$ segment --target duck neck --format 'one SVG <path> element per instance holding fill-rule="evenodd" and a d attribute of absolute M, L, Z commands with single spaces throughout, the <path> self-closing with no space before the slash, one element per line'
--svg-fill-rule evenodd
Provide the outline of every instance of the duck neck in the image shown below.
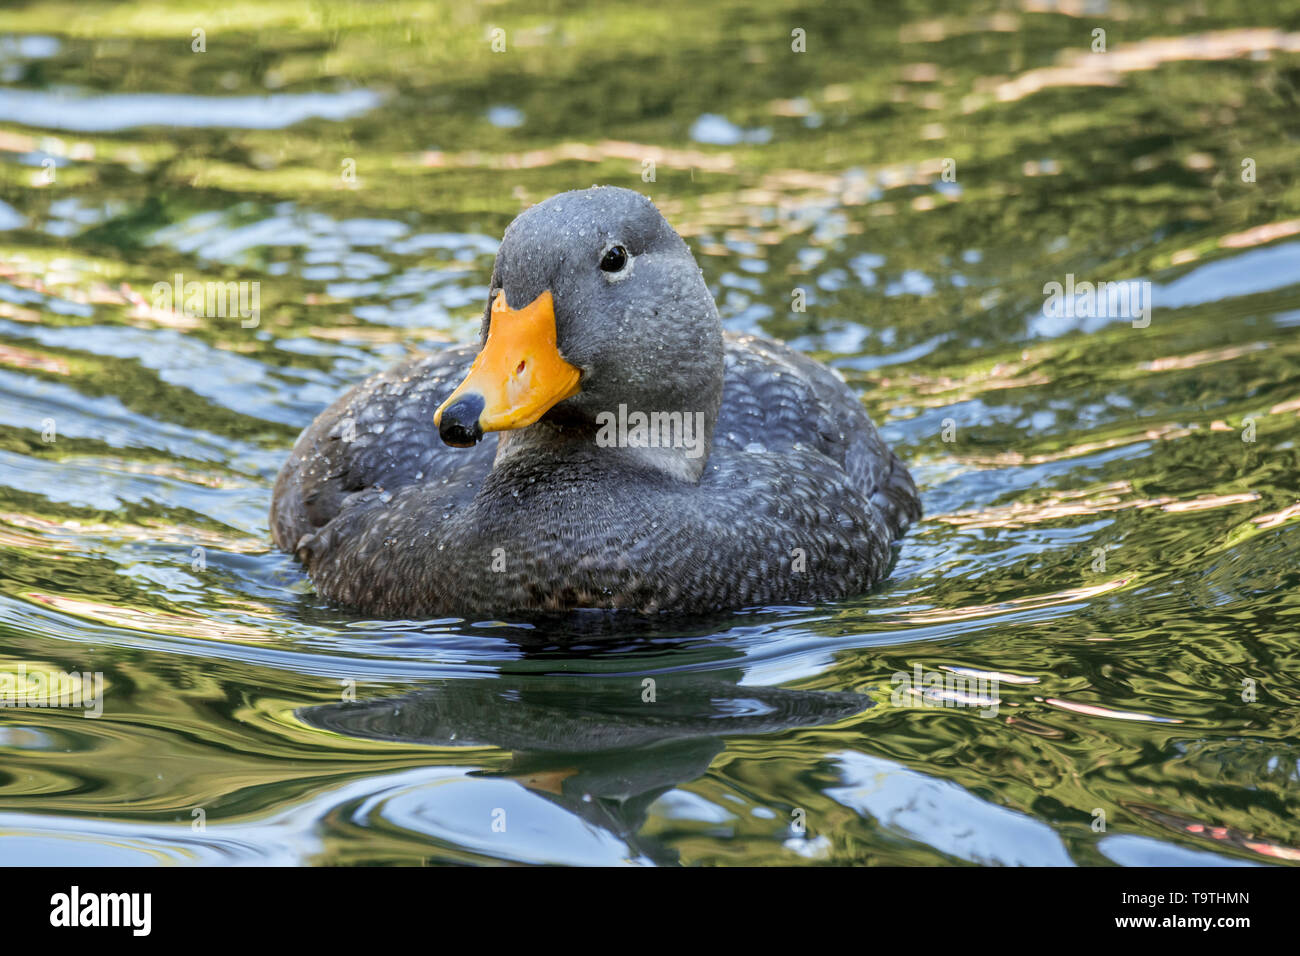
<path fill-rule="evenodd" d="M 524 458 L 541 465 L 567 464 L 632 472 L 654 472 L 685 483 L 698 483 L 708 459 L 717 410 L 667 413 L 645 413 L 622 405 L 598 416 L 598 421 L 539 422 L 527 428 L 501 433 L 493 469 L 500 468 L 505 461 L 522 462 Z"/>

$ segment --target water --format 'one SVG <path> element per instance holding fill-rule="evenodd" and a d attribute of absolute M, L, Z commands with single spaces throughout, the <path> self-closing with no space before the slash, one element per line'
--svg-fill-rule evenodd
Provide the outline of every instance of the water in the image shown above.
<path fill-rule="evenodd" d="M 103 673 L 102 717 L 72 709 L 0 709 L 0 862 L 343 863 L 494 862 L 745 864 L 1284 864 L 1298 861 L 1300 439 L 1300 7 L 1238 2 L 917 4 L 868 12 L 765 3 L 631 5 L 586 17 L 557 4 L 301 4 L 113 6 L 54 2 L 0 11 L 0 678 L 68 671 Z M 781 337 L 841 371 L 915 472 L 928 515 L 903 542 L 892 577 L 872 593 L 834 605 L 771 608 L 688 622 L 375 621 L 321 603 L 292 560 L 268 549 L 267 515 L 272 479 L 299 430 L 349 385 L 409 353 L 472 337 L 500 232 L 525 204 L 598 181 L 647 191 L 694 248 L 729 328 Z M 154 285 L 188 281 L 257 282 L 258 314 L 193 315 L 155 306 Z M 1044 313 L 1046 284 L 1127 281 L 1152 310 Z M 952 707 L 904 692 L 899 678 L 938 674 L 998 681 L 944 692 Z"/>

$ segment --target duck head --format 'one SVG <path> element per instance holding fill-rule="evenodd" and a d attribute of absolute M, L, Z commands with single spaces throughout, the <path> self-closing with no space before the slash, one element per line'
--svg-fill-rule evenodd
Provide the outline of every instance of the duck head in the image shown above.
<path fill-rule="evenodd" d="M 695 480 L 703 468 L 721 400 L 724 371 L 721 322 L 703 276 L 687 245 L 646 197 L 625 188 L 598 187 L 559 194 L 523 212 L 507 229 L 496 257 L 481 334 L 481 349 L 468 374 L 437 411 L 434 419 L 444 443 L 457 446 L 475 445 L 487 431 L 504 431 L 499 455 L 565 436 L 595 435 L 614 420 L 628 421 L 637 412 L 702 426 L 701 448 L 657 442 L 652 446 L 603 444 L 684 479 Z"/>

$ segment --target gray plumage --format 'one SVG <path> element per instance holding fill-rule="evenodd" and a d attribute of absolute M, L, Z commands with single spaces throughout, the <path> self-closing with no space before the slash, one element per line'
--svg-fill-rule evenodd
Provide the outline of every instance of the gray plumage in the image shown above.
<path fill-rule="evenodd" d="M 433 414 L 465 376 L 487 333 L 490 314 L 486 309 L 480 343 L 410 359 L 361 383 L 324 411 L 301 435 L 276 482 L 270 515 L 275 543 L 300 556 L 323 598 L 382 616 L 481 615 L 588 607 L 698 612 L 767 604 L 838 599 L 866 590 L 888 570 L 891 545 L 921 513 L 916 491 L 908 471 L 882 440 L 853 392 L 823 366 L 779 344 L 753 336 L 724 335 L 711 297 L 689 249 L 646 198 L 627 190 L 605 187 L 559 195 L 526 211 L 506 230 L 490 283 L 516 308 L 548 290 L 553 293 L 558 350 L 581 373 L 580 390 L 527 428 L 490 434 L 473 449 L 443 445 Z M 693 455 L 685 448 L 600 447 L 597 417 L 622 405 L 634 410 L 704 414 L 706 454 Z M 612 242 L 624 245 L 631 257 L 625 274 L 612 278 L 597 266 Z"/>

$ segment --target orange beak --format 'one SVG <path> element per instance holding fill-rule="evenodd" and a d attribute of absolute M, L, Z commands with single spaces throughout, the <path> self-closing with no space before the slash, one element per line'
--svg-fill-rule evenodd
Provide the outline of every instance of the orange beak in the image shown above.
<path fill-rule="evenodd" d="M 557 348 L 553 298 L 549 290 L 542 292 L 535 300 L 517 311 L 509 308 L 502 290 L 492 302 L 488 338 L 464 380 L 436 411 L 434 421 L 445 444 L 467 448 L 477 443 L 485 432 L 522 428 L 534 423 L 555 404 L 579 392 L 580 371 L 563 359 Z"/>

